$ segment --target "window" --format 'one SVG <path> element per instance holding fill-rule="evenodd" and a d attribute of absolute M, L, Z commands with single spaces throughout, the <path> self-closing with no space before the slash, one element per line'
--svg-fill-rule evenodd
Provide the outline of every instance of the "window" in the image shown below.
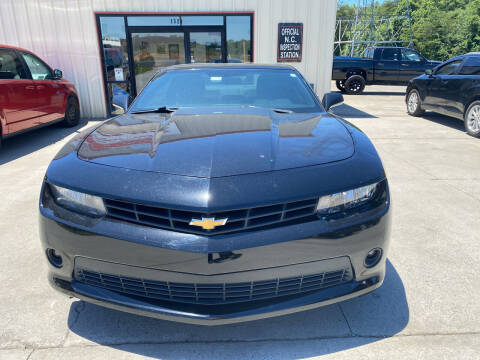
<path fill-rule="evenodd" d="M 396 61 L 400 60 L 400 49 L 396 48 L 384 48 L 382 52 L 381 60 Z"/>
<path fill-rule="evenodd" d="M 364 51 L 363 58 L 368 59 L 373 59 L 373 55 L 374 49 L 370 48 L 368 48 Z"/>
<path fill-rule="evenodd" d="M 463 60 L 457 60 L 450 62 L 440 67 L 435 73 L 437 75 L 451 75 L 455 73 L 460 65 L 462 61 Z"/>
<path fill-rule="evenodd" d="M 130 74 L 129 75 L 128 57 L 125 24 L 124 17 L 115 17 L 100 17 L 100 23 L 102 35 L 102 41 L 104 53 L 104 58 L 106 69 L 107 81 L 125 81 L 129 80 Z"/>
<path fill-rule="evenodd" d="M 143 90 L 133 105 L 131 111 L 138 111 L 155 109 L 163 106 L 170 107 L 181 107 L 253 106 L 271 109 L 284 109 L 296 112 L 315 112 L 320 111 L 320 106 L 308 86 L 295 71 L 274 69 L 270 70 L 262 69 L 220 69 L 175 70 L 157 75 Z M 186 82 L 190 86 L 185 86 Z"/>
<path fill-rule="evenodd" d="M 227 55 L 228 62 L 234 62 L 243 63 L 252 61 L 251 38 L 251 16 L 226 16 Z"/>
<path fill-rule="evenodd" d="M 13 51 L 0 49 L 0 80 L 24 79 L 28 78 L 27 74 L 20 60 L 17 56 Z"/>
<path fill-rule="evenodd" d="M 28 53 L 22 53 L 23 57 L 30 71 L 33 80 L 46 80 L 53 79 L 52 73 L 49 67 L 38 58 L 32 54 Z"/>
<path fill-rule="evenodd" d="M 422 58 L 417 52 L 410 49 L 402 49 L 402 61 L 413 61 L 420 62 L 423 60 Z"/>
<path fill-rule="evenodd" d="M 467 57 L 459 74 L 464 75 L 480 75 L 480 56 L 469 56 L 471 57 Z"/>

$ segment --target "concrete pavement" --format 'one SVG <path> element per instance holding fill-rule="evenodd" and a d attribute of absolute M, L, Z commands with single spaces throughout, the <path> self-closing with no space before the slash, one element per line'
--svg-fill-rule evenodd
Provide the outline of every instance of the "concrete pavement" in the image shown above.
<path fill-rule="evenodd" d="M 37 225 L 37 202 L 42 179 L 49 162 L 68 137 L 81 128 L 67 129 L 49 127 L 7 140 L 0 152 L 0 176 L 1 184 L 0 227 L 2 231 L 0 246 L 0 359 L 119 359 L 160 358 L 172 359 L 251 358 L 307 358 L 319 356 L 330 359 L 476 359 L 480 358 L 479 245 L 480 194 L 478 185 L 480 180 L 480 140 L 467 136 L 460 121 L 429 113 L 423 118 L 410 118 L 405 111 L 403 87 L 370 86 L 363 96 L 345 96 L 345 104 L 334 111 L 365 131 L 373 141 L 382 158 L 389 178 L 392 195 L 393 215 L 392 244 L 390 249 L 386 281 L 380 289 L 364 297 L 314 310 L 276 318 L 219 327 L 204 327 L 173 323 L 117 312 L 65 297 L 49 288 L 46 279 L 46 261 L 40 249 Z"/>

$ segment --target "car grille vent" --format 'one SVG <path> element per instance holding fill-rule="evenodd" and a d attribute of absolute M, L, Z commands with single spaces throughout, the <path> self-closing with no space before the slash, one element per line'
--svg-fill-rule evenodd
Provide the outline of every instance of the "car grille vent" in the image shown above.
<path fill-rule="evenodd" d="M 120 276 L 79 269 L 75 269 L 75 279 L 79 282 L 117 292 L 151 299 L 208 305 L 225 304 L 260 300 L 290 295 L 299 295 L 346 283 L 352 280 L 352 274 L 350 269 L 345 268 L 335 271 L 331 271 L 315 274 L 284 278 L 237 283 L 202 284 L 198 283 L 180 283 L 164 281 L 157 281 Z"/>
<path fill-rule="evenodd" d="M 188 233 L 206 235 L 214 235 L 224 233 L 248 230 L 253 228 L 282 225 L 290 223 L 313 220 L 318 199 L 310 199 L 266 206 L 212 213 L 204 213 L 170 209 L 151 206 L 116 200 L 104 199 L 108 217 L 122 220 L 146 226 L 173 230 Z M 228 219 L 225 225 L 209 230 L 189 224 L 192 219 L 201 219 L 203 218 Z"/>

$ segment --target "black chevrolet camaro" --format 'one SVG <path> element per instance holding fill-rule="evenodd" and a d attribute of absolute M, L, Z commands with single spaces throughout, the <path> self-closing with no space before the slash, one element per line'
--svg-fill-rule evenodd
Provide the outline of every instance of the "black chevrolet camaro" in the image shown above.
<path fill-rule="evenodd" d="M 365 294 L 379 287 L 384 279 L 390 227 L 390 200 L 387 180 L 380 158 L 368 137 L 357 128 L 326 111 L 341 100 L 340 94 L 326 94 L 322 104 L 301 74 L 292 67 L 236 64 L 189 65 L 172 66 L 156 74 L 135 100 L 126 113 L 103 122 L 77 135 L 62 148 L 48 168 L 40 195 L 40 232 L 42 244 L 49 266 L 49 280 L 53 287 L 71 296 L 114 309 L 170 320 L 202 324 L 220 324 L 257 319 L 309 309 Z"/>

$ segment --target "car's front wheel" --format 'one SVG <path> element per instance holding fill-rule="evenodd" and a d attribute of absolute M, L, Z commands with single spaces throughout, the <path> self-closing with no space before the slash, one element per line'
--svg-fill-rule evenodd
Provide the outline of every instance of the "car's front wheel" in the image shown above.
<path fill-rule="evenodd" d="M 69 97 L 67 101 L 66 109 L 64 119 L 62 123 L 63 126 L 69 127 L 76 126 L 79 122 L 80 116 L 80 112 L 79 105 L 77 99 L 73 97 Z"/>
<path fill-rule="evenodd" d="M 480 137 L 480 101 L 474 101 L 469 107 L 465 114 L 464 120 L 466 132 L 470 135 L 476 137 Z"/>
<path fill-rule="evenodd" d="M 408 93 L 407 100 L 407 111 L 409 115 L 414 116 L 420 116 L 424 114 L 424 111 L 421 106 L 421 101 L 419 92 L 415 89 L 413 89 Z"/>

